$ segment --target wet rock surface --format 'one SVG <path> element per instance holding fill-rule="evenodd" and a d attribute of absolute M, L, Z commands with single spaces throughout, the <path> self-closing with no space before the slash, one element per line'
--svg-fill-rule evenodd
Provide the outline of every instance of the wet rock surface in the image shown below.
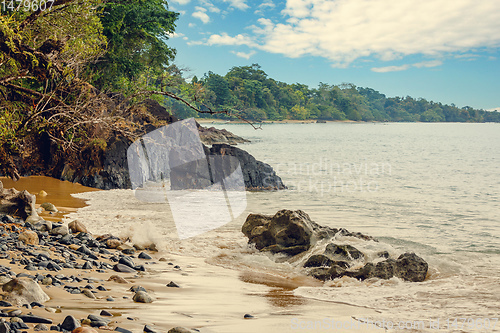
<path fill-rule="evenodd" d="M 331 238 L 337 235 L 357 237 L 366 240 L 371 240 L 371 237 L 358 233 L 351 233 L 344 229 L 337 229 L 318 225 L 304 212 L 300 210 L 295 211 L 287 210 L 282 210 L 277 212 L 274 216 L 259 214 L 250 214 L 246 220 L 242 227 L 242 231 L 249 239 L 249 243 L 255 244 L 256 248 L 262 251 L 269 251 L 273 253 L 284 253 L 290 255 L 295 255 L 307 250 L 318 241 L 324 239 Z"/>
<path fill-rule="evenodd" d="M 379 253 L 375 261 L 369 262 L 365 254 L 354 246 L 349 244 L 344 244 L 340 239 L 347 237 L 353 237 L 363 241 L 377 241 L 371 237 L 357 232 L 353 233 L 346 230 L 321 226 L 311 220 L 309 216 L 302 211 L 280 210 L 274 216 L 250 213 L 242 227 L 242 231 L 248 238 L 250 244 L 254 244 L 258 250 L 285 254 L 289 256 L 302 255 L 306 254 L 306 259 L 303 265 L 308 274 L 320 280 L 324 281 L 347 276 L 362 280 L 372 278 L 389 279 L 393 277 L 397 277 L 403 280 L 413 282 L 421 282 L 425 280 L 428 269 L 428 265 L 425 260 L 413 253 L 404 253 L 396 258 L 391 258 L 386 251 Z M 307 255 L 307 251 L 313 248 L 320 241 L 326 244 L 322 253 L 316 253 Z M 353 268 L 358 267 L 363 264 L 361 268 Z"/>

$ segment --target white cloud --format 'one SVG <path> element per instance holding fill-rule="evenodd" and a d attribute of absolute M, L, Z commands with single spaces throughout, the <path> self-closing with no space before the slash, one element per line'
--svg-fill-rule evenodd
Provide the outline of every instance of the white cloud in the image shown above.
<path fill-rule="evenodd" d="M 249 8 L 250 7 L 246 4 L 246 0 L 224 0 L 222 1 L 227 2 L 231 5 L 230 6 L 241 10 L 245 10 Z"/>
<path fill-rule="evenodd" d="M 260 15 L 264 15 L 265 10 L 274 9 L 276 6 L 273 2 L 268 0 L 269 1 L 265 1 L 259 5 L 257 10 L 255 10 L 254 14 Z"/>
<path fill-rule="evenodd" d="M 392 66 L 380 67 L 372 68 L 371 70 L 375 72 L 382 73 L 398 71 L 403 71 L 408 69 L 412 66 L 408 65 L 403 65 L 399 66 Z"/>
<path fill-rule="evenodd" d="M 441 66 L 444 63 L 440 60 L 435 60 L 431 61 L 427 61 L 413 64 L 412 66 L 414 67 L 421 68 L 429 68 Z"/>
<path fill-rule="evenodd" d="M 189 27 L 191 28 L 196 27 L 196 24 L 194 23 L 189 23 L 188 26 Z"/>
<path fill-rule="evenodd" d="M 215 13 L 220 13 L 220 9 L 214 5 L 209 1 L 205 0 L 200 0 L 200 3 L 208 9 L 208 11 Z"/>
<path fill-rule="evenodd" d="M 251 51 L 247 53 L 243 52 L 240 52 L 232 51 L 232 53 L 239 57 L 243 58 L 248 60 L 249 59 L 254 55 L 257 53 L 255 51 Z"/>
<path fill-rule="evenodd" d="M 450 55 L 456 52 L 462 54 L 479 49 L 496 48 L 500 47 L 500 1 L 452 0 L 338 0 L 334 1 L 320 0 L 287 0 L 283 11 L 286 21 L 280 22 L 268 20 L 260 21 L 261 27 L 255 28 L 251 39 L 257 48 L 268 52 L 282 54 L 289 57 L 315 56 L 327 58 L 337 67 L 349 66 L 355 60 L 373 56 L 384 61 L 401 59 L 409 55 L 422 55 L 436 58 Z"/>
<path fill-rule="evenodd" d="M 374 68 L 370 69 L 375 72 L 382 73 L 398 71 L 402 71 L 412 68 L 410 67 L 421 68 L 429 68 L 441 66 L 444 63 L 440 60 L 433 60 L 431 61 L 427 61 L 411 64 L 407 64 L 399 66 L 374 67 Z"/>
<path fill-rule="evenodd" d="M 210 17 L 206 14 L 207 9 L 197 6 L 195 7 L 196 11 L 194 12 L 193 12 L 192 16 L 199 19 L 204 23 L 206 24 L 207 23 L 210 21 Z"/>
<path fill-rule="evenodd" d="M 181 5 L 185 5 L 189 3 L 191 1 L 189 0 L 169 0 L 172 1 L 174 3 L 180 4 Z"/>
<path fill-rule="evenodd" d="M 486 110 L 489 111 L 495 111 L 500 112 L 500 107 L 495 107 L 497 108 L 493 108 Z"/>
<path fill-rule="evenodd" d="M 224 33 L 220 35 L 216 34 L 211 35 L 208 39 L 206 43 L 208 45 L 246 45 L 251 47 L 255 47 L 257 46 L 253 40 L 249 37 L 245 35 L 239 34 L 233 37 L 225 33 Z"/>

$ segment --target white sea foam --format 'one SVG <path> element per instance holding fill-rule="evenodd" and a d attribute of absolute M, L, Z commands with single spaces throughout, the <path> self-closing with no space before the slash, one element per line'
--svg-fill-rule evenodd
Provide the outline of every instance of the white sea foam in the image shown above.
<path fill-rule="evenodd" d="M 131 190 L 117 190 L 79 194 L 79 198 L 89 199 L 90 205 L 69 216 L 83 221 L 94 234 L 110 233 L 163 244 L 161 249 L 184 255 L 206 258 L 206 262 L 239 271 L 297 281 L 304 273 L 302 266 L 307 256 L 299 257 L 289 263 L 282 256 L 259 252 L 247 245 L 247 240 L 241 232 L 241 226 L 248 212 L 273 214 L 280 209 L 302 209 L 320 224 L 364 233 L 378 238 L 380 242 L 365 242 L 355 238 L 346 237 L 336 240 L 357 247 L 372 261 L 380 251 L 386 251 L 394 258 L 406 251 L 415 252 L 429 263 L 428 279 L 421 283 L 409 283 L 394 279 L 387 280 L 371 279 L 362 282 L 346 277 L 312 287 L 309 280 L 293 292 L 297 296 L 326 302 L 335 302 L 374 309 L 371 319 L 402 320 L 443 320 L 459 318 L 485 319 L 498 317 L 500 305 L 500 232 L 498 207 L 500 183 L 497 176 L 500 159 L 500 131 L 487 124 L 450 124 L 446 125 L 392 124 L 386 126 L 333 124 L 319 128 L 312 125 L 277 126 L 256 132 L 235 125 L 230 130 L 255 141 L 246 147 L 257 158 L 276 166 L 285 183 L 293 186 L 289 191 L 247 193 L 248 207 L 242 217 L 220 228 L 187 240 L 180 241 L 167 203 L 146 203 L 138 201 Z M 297 166 L 313 164 L 325 155 L 341 165 L 363 165 L 367 163 L 390 164 L 391 174 L 366 175 L 379 184 L 377 192 L 343 191 L 319 192 L 315 187 L 299 189 L 292 184 L 311 180 L 313 185 L 326 180 L 322 174 L 293 172 L 278 165 L 291 160 Z M 321 243 L 309 250 L 308 254 L 321 253 L 327 243 Z M 454 331 L 441 326 L 441 331 Z M 436 330 L 423 329 L 418 331 L 431 332 Z M 466 329 L 455 331 L 475 331 Z"/>

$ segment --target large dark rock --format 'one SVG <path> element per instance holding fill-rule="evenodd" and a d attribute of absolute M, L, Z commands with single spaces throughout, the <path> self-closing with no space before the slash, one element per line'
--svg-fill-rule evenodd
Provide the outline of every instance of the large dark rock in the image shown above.
<path fill-rule="evenodd" d="M 249 239 L 249 243 L 255 244 L 256 248 L 263 251 L 269 251 L 275 253 L 285 253 L 290 255 L 294 255 L 307 250 L 318 240 L 331 238 L 338 234 L 356 237 L 363 239 L 371 239 L 370 237 L 357 233 L 350 233 L 344 229 L 331 228 L 319 225 L 310 219 L 306 213 L 300 210 L 295 211 L 287 210 L 282 210 L 277 212 L 274 216 L 259 214 L 250 214 L 246 220 L 242 227 L 242 231 Z"/>
<path fill-rule="evenodd" d="M 320 240 L 330 240 L 322 254 L 315 254 L 306 259 L 303 267 L 307 269 L 308 274 L 322 281 L 348 276 L 361 280 L 365 280 L 374 277 L 384 279 L 389 279 L 396 276 L 406 281 L 419 282 L 424 281 L 427 275 L 428 265 L 423 259 L 413 253 L 405 253 L 399 256 L 397 260 L 390 258 L 387 252 L 380 253 L 379 256 L 386 259 L 375 264 L 371 262 L 366 262 L 366 256 L 354 246 L 347 244 L 336 244 L 338 236 L 355 237 L 367 241 L 376 239 L 359 233 L 352 233 L 344 229 L 338 229 L 318 225 L 303 211 L 280 210 L 274 216 L 259 214 L 249 214 L 241 230 L 248 238 L 250 244 L 254 244 L 259 251 L 269 251 L 273 253 L 283 253 L 289 255 L 295 255 L 308 250 Z M 355 270 L 351 268 L 359 265 L 361 260 L 364 266 Z"/>
<path fill-rule="evenodd" d="M 206 154 L 213 156 L 234 156 L 239 161 L 242 171 L 246 190 L 277 190 L 286 189 L 286 187 L 279 176 L 275 172 L 271 166 L 255 159 L 251 154 L 239 148 L 226 144 L 214 144 L 208 151 L 206 148 Z"/>

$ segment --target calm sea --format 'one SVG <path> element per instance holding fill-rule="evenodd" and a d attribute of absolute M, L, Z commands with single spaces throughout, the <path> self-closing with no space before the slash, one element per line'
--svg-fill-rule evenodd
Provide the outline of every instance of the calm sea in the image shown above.
<path fill-rule="evenodd" d="M 240 228 L 249 212 L 272 214 L 281 209 L 301 209 L 319 224 L 361 232 L 378 238 L 380 242 L 361 243 L 346 239 L 369 255 L 385 249 L 395 256 L 406 251 L 415 252 L 429 262 L 429 279 L 422 283 L 408 283 L 397 280 L 360 282 L 347 278 L 326 283 L 318 287 L 300 286 L 293 291 L 296 296 L 328 302 L 332 301 L 376 309 L 380 315 L 372 316 L 372 320 L 415 321 L 424 320 L 427 328 L 415 331 L 437 331 L 430 328 L 432 321 L 440 319 L 439 331 L 499 331 L 500 323 L 492 328 L 500 313 L 500 124 L 414 123 L 328 123 L 324 124 L 265 124 L 260 131 L 243 124 L 214 125 L 253 141 L 240 147 L 273 166 L 289 189 L 284 191 L 247 193 L 247 210 L 239 219 L 221 228 L 187 241 L 169 241 L 164 244 L 170 251 L 206 258 L 209 263 L 241 271 L 250 270 L 292 279 L 303 274 L 300 261 L 277 263 L 278 258 L 249 249 Z M 90 199 L 90 206 L 76 214 L 88 221 L 95 232 L 132 229 L 135 236 L 153 238 L 161 234 L 175 238 L 175 229 L 166 204 L 146 204 L 135 200 L 131 190 L 84 193 L 81 197 Z M 446 327 L 444 322 L 457 326 Z"/>

